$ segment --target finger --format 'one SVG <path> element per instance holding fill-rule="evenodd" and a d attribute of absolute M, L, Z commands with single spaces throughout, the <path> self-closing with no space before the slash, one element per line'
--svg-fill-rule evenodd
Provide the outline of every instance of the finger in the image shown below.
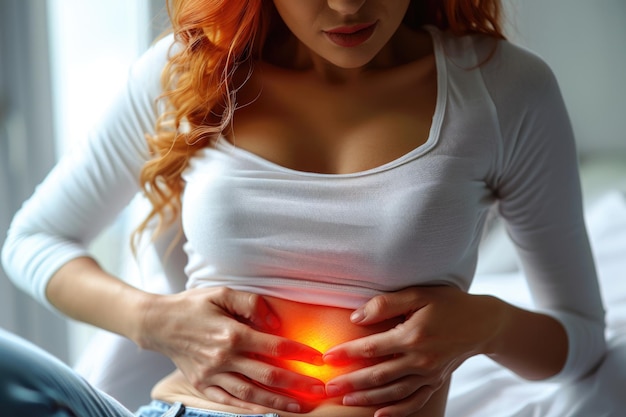
<path fill-rule="evenodd" d="M 367 390 L 349 393 L 344 396 L 342 401 L 344 405 L 353 406 L 366 406 L 384 404 L 404 400 L 413 395 L 416 391 L 420 389 L 424 382 L 423 378 L 414 375 L 410 375 L 395 381 L 393 383 L 377 387 Z"/>
<path fill-rule="evenodd" d="M 280 360 L 295 360 L 315 365 L 324 365 L 322 353 L 315 349 L 307 345 L 282 337 L 256 331 L 248 327 L 239 343 L 238 350 Z"/>
<path fill-rule="evenodd" d="M 369 361 L 387 357 L 403 353 L 403 345 L 397 339 L 401 336 L 396 328 L 383 332 L 367 336 L 340 344 L 326 351 L 323 357 L 324 363 L 335 366 L 341 366 L 352 363 L 359 360 L 364 360 Z"/>
<path fill-rule="evenodd" d="M 409 417 L 417 414 L 426 404 L 429 401 L 436 389 L 430 386 L 422 386 L 410 396 L 404 400 L 382 408 L 375 412 L 374 417 Z"/>
<path fill-rule="evenodd" d="M 277 410 L 295 412 L 299 412 L 302 408 L 301 404 L 295 399 L 277 392 L 270 391 L 242 377 L 235 374 L 221 374 L 216 377 L 214 382 L 222 388 L 212 386 L 202 391 L 206 397 L 221 404 L 230 405 L 249 410 L 252 412 L 259 413 L 265 411 L 263 407 L 269 407 Z"/>
<path fill-rule="evenodd" d="M 326 389 L 328 396 L 338 396 L 362 391 L 379 389 L 384 386 L 406 380 L 406 378 L 414 378 L 422 382 L 420 385 L 424 385 L 425 381 L 423 376 L 417 374 L 402 360 L 391 360 L 341 375 L 327 382 Z"/>
<path fill-rule="evenodd" d="M 221 388 L 216 386 L 211 386 L 202 390 L 202 392 L 207 399 L 220 404 L 227 405 L 247 410 L 253 413 L 255 413 L 263 411 L 263 408 L 259 405 L 248 403 L 237 398 L 233 396 L 229 393 L 225 391 Z"/>
<path fill-rule="evenodd" d="M 326 392 L 324 383 L 317 379 L 307 376 L 261 361 L 256 360 L 252 358 L 243 358 L 233 365 L 233 371 L 237 373 L 245 376 L 251 380 L 269 388 L 284 390 L 297 394 L 305 395 L 308 399 L 320 398 L 324 397 Z"/>
<path fill-rule="evenodd" d="M 352 313 L 350 319 L 355 324 L 367 325 L 381 322 L 385 320 L 407 315 L 423 307 L 425 304 L 419 302 L 419 293 L 420 289 L 416 287 L 412 287 L 398 292 L 379 295 L 374 297 L 367 302 Z"/>
<path fill-rule="evenodd" d="M 268 331 L 277 330 L 280 326 L 280 320 L 273 312 L 265 301 L 263 297 L 259 295 L 241 291 L 237 291 L 227 288 L 221 288 L 222 294 L 213 302 L 235 316 L 243 319 L 262 330 Z"/>

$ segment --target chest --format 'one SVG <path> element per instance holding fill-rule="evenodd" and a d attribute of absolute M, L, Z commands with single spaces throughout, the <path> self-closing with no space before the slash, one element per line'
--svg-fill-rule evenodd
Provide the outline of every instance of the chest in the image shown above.
<path fill-rule="evenodd" d="M 231 131 L 226 135 L 230 142 L 278 165 L 300 171 L 333 174 L 342 174 L 363 171 L 385 164 L 413 150 L 427 141 L 437 100 L 437 82 L 434 60 L 411 69 L 401 68 L 393 74 L 373 75 L 357 83 L 345 85 L 335 85 L 321 82 L 310 75 L 269 69 L 257 71 L 238 93 L 238 108 L 234 116 Z"/>
<path fill-rule="evenodd" d="M 418 158 L 384 171 L 376 171 L 368 175 L 340 176 L 298 173 L 273 165 L 255 155 L 229 145 L 223 144 L 206 151 L 188 173 L 183 206 L 183 226 L 192 250 L 208 264 L 219 268 L 219 275 L 227 276 L 297 277 L 304 280 L 361 281 L 386 290 L 439 278 L 462 266 L 464 274 L 471 263 L 490 197 L 483 183 L 470 180 L 471 162 L 461 163 L 456 159 L 436 160 L 441 168 L 433 172 L 430 158 Z"/>

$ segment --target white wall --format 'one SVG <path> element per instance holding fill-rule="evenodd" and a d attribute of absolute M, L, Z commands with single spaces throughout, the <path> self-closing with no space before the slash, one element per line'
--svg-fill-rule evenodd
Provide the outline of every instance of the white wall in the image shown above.
<path fill-rule="evenodd" d="M 551 65 L 560 83 L 570 114 L 577 138 L 579 150 L 583 153 L 600 150 L 607 151 L 621 150 L 626 153 L 626 0 L 504 0 L 511 25 L 508 32 L 512 40 L 538 53 Z"/>

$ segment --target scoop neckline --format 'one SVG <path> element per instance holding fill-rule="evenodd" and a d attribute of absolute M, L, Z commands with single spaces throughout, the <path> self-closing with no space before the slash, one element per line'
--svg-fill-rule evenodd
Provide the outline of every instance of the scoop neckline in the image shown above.
<path fill-rule="evenodd" d="M 427 140 L 422 144 L 397 158 L 386 163 L 369 169 L 348 173 L 324 173 L 304 171 L 286 167 L 262 157 L 255 153 L 239 147 L 227 140 L 223 135 L 219 135 L 215 143 L 215 147 L 235 153 L 269 169 L 275 172 L 280 172 L 297 176 L 320 178 L 350 178 L 370 175 L 390 170 L 427 153 L 438 143 L 447 101 L 447 91 L 448 87 L 446 65 L 443 47 L 439 31 L 436 27 L 428 25 L 423 28 L 431 35 L 433 46 L 433 51 L 435 59 L 437 82 L 437 94 L 435 108 Z"/>

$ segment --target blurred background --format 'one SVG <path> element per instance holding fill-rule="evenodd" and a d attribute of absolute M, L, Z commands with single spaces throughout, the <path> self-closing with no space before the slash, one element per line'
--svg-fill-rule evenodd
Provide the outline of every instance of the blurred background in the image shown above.
<path fill-rule="evenodd" d="M 0 244 L 4 239 L 11 217 L 66 149 L 82 139 L 124 79 L 129 66 L 165 28 L 167 17 L 162 0 L 0 0 Z M 583 179 L 587 197 L 598 190 L 610 179 L 626 177 L 626 115 L 626 0 L 506 0 L 507 32 L 510 39 L 534 51 L 544 58 L 554 70 L 560 82 L 576 133 L 582 168 L 588 172 Z M 0 326 L 33 341 L 70 364 L 74 363 L 90 334 L 90 328 L 63 319 L 37 305 L 13 286 L 0 269 Z M 96 256 L 112 273 L 119 269 L 119 258 L 129 245 L 119 241 L 123 227 L 116 223 L 93 244 Z"/>
<path fill-rule="evenodd" d="M 121 86 L 130 65 L 166 27 L 167 17 L 164 0 L 0 0 L 0 243 L 4 238 L 12 215 L 29 196 L 64 151 L 82 139 Z M 90 333 L 89 328 L 66 320 L 39 306 L 13 286 L 0 269 L 0 326 L 31 340 L 69 363 L 74 363 Z M 98 260 L 113 272 L 118 271 L 120 255 L 129 245 L 119 242 L 123 220 L 111 226 L 93 245 Z"/>

